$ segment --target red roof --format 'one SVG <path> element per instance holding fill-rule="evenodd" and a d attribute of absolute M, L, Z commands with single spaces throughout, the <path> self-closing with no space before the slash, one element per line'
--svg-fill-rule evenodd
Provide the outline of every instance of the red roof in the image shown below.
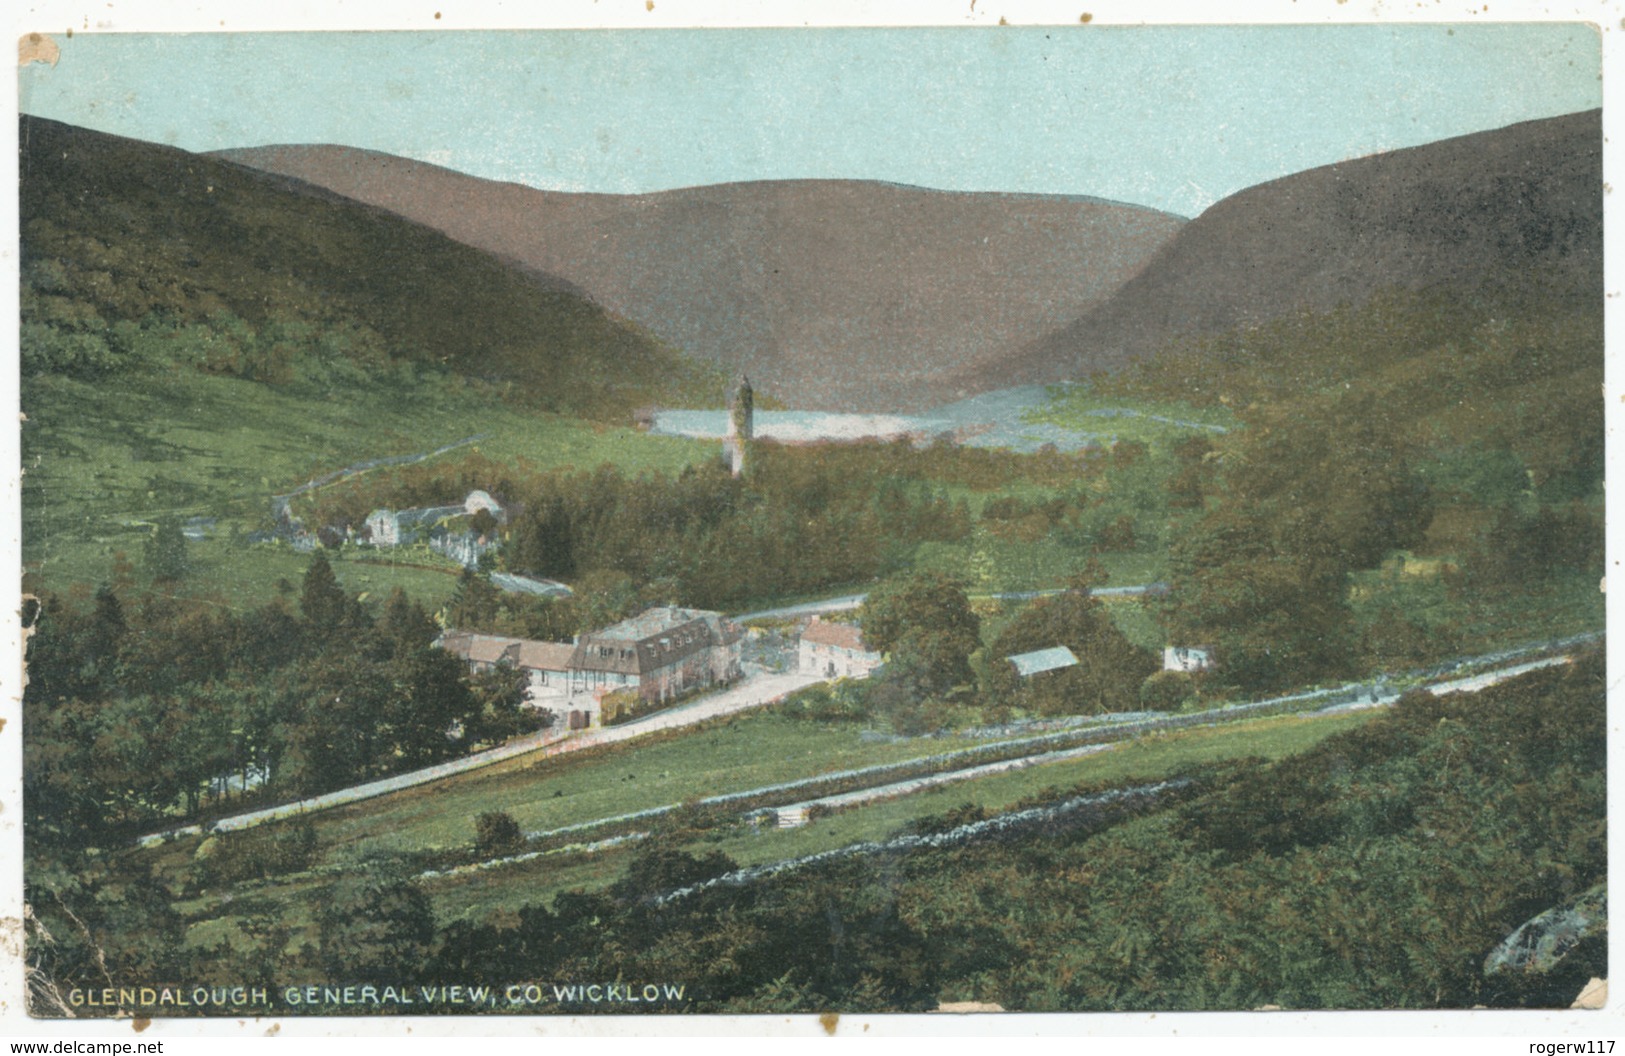
<path fill-rule="evenodd" d="M 860 628 L 855 625 L 813 619 L 802 634 L 802 640 L 815 644 L 835 646 L 859 652 L 868 652 L 863 641 Z"/>

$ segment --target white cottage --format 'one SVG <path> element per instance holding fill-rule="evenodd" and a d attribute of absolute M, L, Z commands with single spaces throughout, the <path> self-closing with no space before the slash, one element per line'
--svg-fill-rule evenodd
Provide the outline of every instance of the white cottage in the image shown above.
<path fill-rule="evenodd" d="M 364 530 L 367 538 L 373 546 L 388 547 L 399 545 L 401 533 L 399 515 L 393 510 L 381 508 L 373 511 L 368 515 L 364 523 Z"/>
<path fill-rule="evenodd" d="M 857 626 L 851 624 L 828 622 L 815 615 L 801 634 L 799 646 L 798 667 L 801 672 L 831 678 L 841 677 L 866 678 L 883 660 L 882 654 L 868 649 Z"/>

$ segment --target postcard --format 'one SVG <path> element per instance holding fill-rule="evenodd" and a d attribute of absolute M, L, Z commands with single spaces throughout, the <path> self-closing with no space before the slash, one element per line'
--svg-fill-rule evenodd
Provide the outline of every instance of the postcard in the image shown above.
<path fill-rule="evenodd" d="M 1316 1015 L 1328 1011 L 1474 1013 L 1481 1030 L 1542 1010 L 1569 1029 L 1608 1004 L 1604 324 L 1603 29 L 1581 21 L 1319 21 L 1186 24 L 956 13 L 956 24 L 664 25 L 642 4 L 591 23 L 488 29 L 450 12 L 387 27 L 43 24 L 20 35 L 18 81 L 20 643 L 27 679 L 3 729 L 22 761 L 3 819 L 21 834 L 19 1010 L 35 1031 L 84 1025 L 367 1033 L 449 1018 L 468 1033 L 605 1017 L 645 1035 L 694 1017 L 891 1017 L 934 1014 L 925 1030 L 1019 1030 L 1031 1013 Z"/>

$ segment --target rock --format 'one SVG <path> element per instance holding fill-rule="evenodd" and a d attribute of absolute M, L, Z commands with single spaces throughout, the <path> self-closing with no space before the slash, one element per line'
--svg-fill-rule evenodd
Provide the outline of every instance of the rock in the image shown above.
<path fill-rule="evenodd" d="M 1547 910 L 1521 925 L 1486 957 L 1483 970 L 1487 976 L 1502 972 L 1549 973 L 1573 949 L 1589 936 L 1604 932 L 1607 927 L 1607 893 L 1606 882 L 1591 888 L 1568 904 Z"/>

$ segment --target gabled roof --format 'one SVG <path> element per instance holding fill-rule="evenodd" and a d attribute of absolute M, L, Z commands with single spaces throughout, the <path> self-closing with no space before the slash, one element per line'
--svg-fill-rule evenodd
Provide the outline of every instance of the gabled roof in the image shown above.
<path fill-rule="evenodd" d="M 742 635 L 736 625 L 715 613 L 671 607 L 656 607 L 597 632 L 583 635 L 570 664 L 575 669 L 639 675 L 670 665 L 711 647 L 732 644 Z"/>
<path fill-rule="evenodd" d="M 521 640 L 493 636 L 475 635 L 469 647 L 467 659 L 473 662 L 497 663 L 505 660 L 517 667 L 517 652 Z"/>
<path fill-rule="evenodd" d="M 530 670 L 565 671 L 575 650 L 573 643 L 562 643 L 535 641 L 521 641 L 518 650 L 518 666 Z"/>
<path fill-rule="evenodd" d="M 834 646 L 860 652 L 869 652 L 863 640 L 860 628 L 852 624 L 825 621 L 815 618 L 808 625 L 801 635 L 802 640 L 813 644 Z"/>
<path fill-rule="evenodd" d="M 1021 677 L 1028 677 L 1035 674 L 1077 665 L 1079 661 L 1070 649 L 1063 645 L 1010 656 L 1007 658 Z"/>
<path fill-rule="evenodd" d="M 441 636 L 438 645 L 469 662 L 496 664 L 504 661 L 516 668 L 531 670 L 564 671 L 576 647 L 570 643 L 554 643 L 456 631 L 449 631 Z"/>

